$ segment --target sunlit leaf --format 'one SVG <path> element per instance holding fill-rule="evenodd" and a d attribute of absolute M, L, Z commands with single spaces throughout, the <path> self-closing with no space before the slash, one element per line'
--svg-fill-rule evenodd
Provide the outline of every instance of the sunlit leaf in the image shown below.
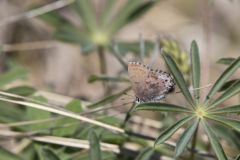
<path fill-rule="evenodd" d="M 152 102 L 148 103 L 142 103 L 138 104 L 135 108 L 135 110 L 143 110 L 156 111 L 171 112 L 180 112 L 191 113 L 191 110 L 185 107 L 180 106 L 172 104 L 164 103 L 155 103 Z"/>
<path fill-rule="evenodd" d="M 156 145 L 160 144 L 164 142 L 168 139 L 180 128 L 187 122 L 191 120 L 194 117 L 190 116 L 188 116 L 178 121 L 173 125 L 168 128 L 162 132 L 160 136 L 156 139 L 155 144 Z"/>
<path fill-rule="evenodd" d="M 192 41 L 190 54 L 191 56 L 191 64 L 192 74 L 192 78 L 193 88 L 199 88 L 200 82 L 200 63 L 199 52 L 198 47 L 196 41 Z M 200 99 L 199 94 L 199 89 L 195 89 L 193 90 L 194 92 L 194 96 L 196 100 L 196 103 L 198 103 L 199 97 Z"/>
<path fill-rule="evenodd" d="M 169 69 L 174 77 L 175 80 L 182 92 L 186 99 L 192 107 L 194 107 L 194 103 L 191 95 L 187 87 L 187 85 L 182 74 L 174 61 L 169 54 L 163 53 L 163 57 Z"/>
<path fill-rule="evenodd" d="M 227 160 L 227 158 L 223 149 L 218 139 L 215 134 L 212 130 L 208 125 L 207 122 L 203 121 L 202 122 L 204 123 L 202 123 L 207 134 L 212 147 L 216 155 L 219 160 Z"/>
<path fill-rule="evenodd" d="M 196 120 L 192 125 L 185 130 L 183 134 L 182 134 L 177 142 L 175 150 L 175 156 L 178 157 L 180 156 L 186 147 L 190 140 L 197 128 L 199 123 L 199 120 Z"/>
<path fill-rule="evenodd" d="M 224 84 L 230 77 L 240 66 L 240 57 L 239 57 L 232 63 L 231 64 L 219 77 L 214 84 L 207 96 L 206 95 L 205 103 L 208 103 L 211 97 L 212 98 L 215 94 L 216 92 L 220 90 L 220 89 Z"/>
<path fill-rule="evenodd" d="M 101 153 L 99 140 L 96 134 L 92 129 L 89 134 L 89 138 L 87 139 L 89 139 L 90 147 L 89 156 L 90 160 L 101 160 Z"/>

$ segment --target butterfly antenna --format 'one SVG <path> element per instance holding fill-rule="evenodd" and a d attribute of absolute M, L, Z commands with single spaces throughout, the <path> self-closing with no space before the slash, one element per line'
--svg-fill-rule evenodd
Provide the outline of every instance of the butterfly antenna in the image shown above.
<path fill-rule="evenodd" d="M 193 88 L 189 89 L 190 91 L 199 90 L 206 88 L 207 88 L 213 85 L 212 83 L 208 83 L 210 84 L 197 88 Z M 181 93 L 181 91 L 177 91 L 174 93 Z"/>

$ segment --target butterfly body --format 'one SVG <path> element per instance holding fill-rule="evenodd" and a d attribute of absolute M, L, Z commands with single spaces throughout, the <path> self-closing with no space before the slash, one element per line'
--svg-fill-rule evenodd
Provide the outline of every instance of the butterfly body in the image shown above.
<path fill-rule="evenodd" d="M 146 102 L 158 102 L 164 98 L 165 98 L 166 94 L 167 94 L 173 90 L 174 90 L 175 83 L 174 82 L 173 77 L 169 74 L 160 70 L 154 70 L 149 67 L 138 62 L 130 62 L 128 65 L 128 72 L 130 80 L 132 84 L 132 87 L 136 97 L 136 101 L 137 103 Z"/>

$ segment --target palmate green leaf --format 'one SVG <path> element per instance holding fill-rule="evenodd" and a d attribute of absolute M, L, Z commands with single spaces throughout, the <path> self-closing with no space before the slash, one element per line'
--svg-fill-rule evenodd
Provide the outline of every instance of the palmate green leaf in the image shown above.
<path fill-rule="evenodd" d="M 114 16 L 113 21 L 112 20 L 110 25 L 109 23 L 109 32 L 111 35 L 118 31 L 127 21 L 129 17 L 137 7 L 139 7 L 142 2 L 137 0 L 138 1 L 134 0 L 134 1 L 132 0 L 128 0 L 118 13 L 118 14 Z"/>
<path fill-rule="evenodd" d="M 210 106 L 209 109 L 211 109 L 217 107 L 217 105 L 223 102 L 233 96 L 240 92 L 240 80 L 239 80 L 236 82 L 230 87 L 220 96 L 210 105 L 208 106 Z"/>
<path fill-rule="evenodd" d="M 56 28 L 57 28 L 61 25 L 64 24 L 69 23 L 67 19 L 66 19 L 57 12 L 53 12 L 55 11 L 51 12 L 48 13 L 44 14 L 43 14 L 37 17 L 44 21 L 48 23 L 50 25 Z"/>
<path fill-rule="evenodd" d="M 157 0 L 153 0 L 155 1 L 148 1 L 144 2 L 141 4 L 134 10 L 132 12 L 129 16 L 126 22 L 127 23 L 125 24 L 130 23 L 137 19 L 143 15 L 157 3 Z"/>
<path fill-rule="evenodd" d="M 224 91 L 234 84 L 235 82 L 239 80 L 240 79 L 232 79 L 234 80 L 230 80 L 223 84 L 223 85 L 219 90 L 218 92 L 220 92 Z"/>
<path fill-rule="evenodd" d="M 169 54 L 165 53 L 163 53 L 163 57 L 169 69 L 174 77 L 175 80 L 182 92 L 184 96 L 189 103 L 194 109 L 194 103 L 191 95 L 187 87 L 187 85 L 182 74 L 174 61 Z"/>
<path fill-rule="evenodd" d="M 233 105 L 235 106 L 230 106 L 222 108 L 216 108 L 212 110 L 209 111 L 210 114 L 221 114 L 225 113 L 223 114 L 230 113 L 240 113 L 240 105 Z"/>
<path fill-rule="evenodd" d="M 199 88 L 200 82 L 200 63 L 199 52 L 198 47 L 196 41 L 192 41 L 190 53 L 191 59 L 191 64 L 192 76 L 192 80 L 193 88 L 196 88 L 192 91 L 194 92 L 194 96 L 196 101 L 197 104 L 198 102 L 200 97 L 199 96 L 199 89 L 195 89 L 198 88 Z"/>
<path fill-rule="evenodd" d="M 95 14 L 94 7 L 91 0 L 76 0 L 75 4 L 77 12 L 78 12 L 81 17 L 82 23 L 82 24 L 86 26 L 88 30 L 89 31 L 93 32 L 97 30 L 98 27 L 97 22 L 96 16 Z"/>
<path fill-rule="evenodd" d="M 227 158 L 223 149 L 217 137 L 210 127 L 211 126 L 208 126 L 207 122 L 203 121 L 201 121 L 207 134 L 212 147 L 218 159 L 219 160 L 227 160 Z"/>
<path fill-rule="evenodd" d="M 89 153 L 89 159 L 92 160 L 101 160 L 101 153 L 99 140 L 96 134 L 93 130 L 90 130 L 89 136 L 88 140 L 89 139 L 90 148 Z"/>
<path fill-rule="evenodd" d="M 217 63 L 222 64 L 229 65 L 236 59 L 234 58 L 229 57 L 227 58 L 222 58 L 217 61 Z"/>
<path fill-rule="evenodd" d="M 138 56 L 141 50 L 139 46 L 139 42 L 138 41 L 136 42 L 119 42 L 116 44 L 118 49 L 118 54 L 123 55 L 123 56 L 130 52 L 131 53 L 138 54 Z M 148 53 L 154 49 L 154 43 L 153 43 L 150 41 L 144 40 L 145 52 L 146 53 Z M 111 49 L 113 53 L 114 52 L 114 48 L 113 47 L 109 48 Z"/>
<path fill-rule="evenodd" d="M 104 28 L 108 26 L 111 19 L 111 17 L 113 14 L 113 8 L 115 7 L 112 7 L 116 4 L 117 0 L 105 0 L 104 7 L 104 8 L 102 12 L 103 12 L 101 18 L 101 23 L 100 21 L 102 27 Z"/>
<path fill-rule="evenodd" d="M 94 103 L 87 106 L 89 108 L 94 108 L 105 105 L 114 101 L 123 95 L 131 89 L 129 86 L 128 88 L 127 88 L 124 90 L 120 92 L 106 97 L 101 100 L 98 101 Z"/>
<path fill-rule="evenodd" d="M 1 147 L 0 148 L 0 158 L 3 160 L 22 160 L 24 159 L 19 156 L 15 154 L 10 152 L 11 151 L 8 151 L 5 149 Z"/>
<path fill-rule="evenodd" d="M 160 136 L 156 139 L 154 146 L 155 146 L 164 142 L 168 139 L 181 127 L 186 123 L 192 119 L 194 117 L 190 116 L 188 116 L 180 120 L 173 125 L 168 128 L 162 132 Z"/>
<path fill-rule="evenodd" d="M 128 78 L 122 77 L 113 77 L 101 75 L 92 75 L 88 78 L 88 82 L 91 83 L 98 81 L 103 81 L 118 82 L 130 82 Z"/>
<path fill-rule="evenodd" d="M 138 104 L 135 108 L 135 110 L 145 110 L 156 111 L 171 112 L 177 112 L 189 113 L 193 112 L 189 109 L 185 107 L 180 106 L 172 104 L 164 103 L 155 103 L 151 102 L 149 103 L 142 103 Z"/>
<path fill-rule="evenodd" d="M 152 147 L 147 147 L 143 149 L 142 149 L 138 156 L 137 156 L 135 160 L 150 160 L 151 155 L 155 152 L 154 151 Z"/>
<path fill-rule="evenodd" d="M 230 127 L 234 129 L 239 132 L 240 132 L 240 121 L 238 120 L 227 118 L 226 118 L 222 116 L 220 116 L 208 114 L 207 117 L 208 118 L 214 120 Z"/>
<path fill-rule="evenodd" d="M 65 42 L 80 44 L 86 42 L 84 41 L 89 41 L 88 37 L 87 36 L 86 32 L 81 31 L 81 29 L 76 27 L 69 23 L 63 25 L 58 27 L 53 36 L 57 39 Z"/>
<path fill-rule="evenodd" d="M 186 147 L 192 136 L 196 130 L 198 126 L 199 122 L 199 119 L 197 120 L 189 127 L 185 130 L 183 134 L 182 134 L 177 142 L 175 150 L 175 156 L 178 157 L 180 156 Z"/>
<path fill-rule="evenodd" d="M 240 66 L 240 57 L 238 57 L 221 75 L 216 81 L 210 91 L 206 97 L 205 102 L 207 104 L 211 98 L 215 95 L 215 93 L 219 91 L 220 89 L 229 78 Z"/>

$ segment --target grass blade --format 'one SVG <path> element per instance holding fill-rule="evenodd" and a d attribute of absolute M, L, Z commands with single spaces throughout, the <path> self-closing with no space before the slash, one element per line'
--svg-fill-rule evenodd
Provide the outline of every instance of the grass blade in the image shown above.
<path fill-rule="evenodd" d="M 210 115 L 211 114 L 207 115 L 207 118 L 211 119 L 215 121 L 219 122 L 232 128 L 239 132 L 240 132 L 240 121 L 238 120 L 226 118 L 222 116 Z"/>
<path fill-rule="evenodd" d="M 192 136 L 196 130 L 198 126 L 199 122 L 199 119 L 195 121 L 191 126 L 186 129 L 177 142 L 175 150 L 175 157 L 179 157 L 182 153 L 186 147 Z"/>
<path fill-rule="evenodd" d="M 144 148 L 136 158 L 135 160 L 150 160 L 151 155 L 155 152 L 154 151 L 152 147 L 147 147 L 145 148 Z"/>
<path fill-rule="evenodd" d="M 200 82 L 200 63 L 199 52 L 198 47 L 196 41 L 192 41 L 190 53 L 191 57 L 191 62 L 192 78 L 193 88 L 199 88 Z M 194 90 L 194 95 L 196 103 L 197 104 L 199 100 L 200 96 L 199 98 L 199 89 L 194 89 L 193 92 Z"/>
<path fill-rule="evenodd" d="M 190 116 L 188 116 L 180 120 L 176 123 L 165 130 L 163 132 L 156 140 L 154 146 L 155 146 L 164 142 L 168 139 L 183 125 L 187 122 L 191 120 L 194 117 Z"/>
<path fill-rule="evenodd" d="M 236 94 L 240 92 L 240 80 L 239 80 L 236 82 L 229 88 L 220 96 L 210 105 L 209 109 L 215 108 L 217 105 L 223 102 Z"/>
<path fill-rule="evenodd" d="M 175 80 L 182 92 L 186 99 L 191 105 L 193 107 L 194 107 L 194 103 L 191 95 L 187 87 L 187 85 L 182 74 L 174 61 L 169 54 L 164 53 L 163 56 L 164 59 L 169 69 L 174 77 Z"/>
<path fill-rule="evenodd" d="M 229 113 L 240 113 L 240 105 L 233 105 L 235 106 L 231 106 L 218 109 L 220 108 L 218 108 L 215 110 L 213 110 L 209 111 L 209 113 L 214 114 L 221 114 L 226 113 L 224 114 Z"/>
<path fill-rule="evenodd" d="M 187 108 L 184 107 L 171 104 L 163 103 L 141 103 L 136 106 L 135 110 L 145 110 L 156 111 L 171 112 L 182 112 L 187 113 L 191 112 L 191 110 Z"/>
<path fill-rule="evenodd" d="M 216 81 L 210 91 L 206 97 L 205 101 L 206 105 L 209 101 L 211 97 L 212 98 L 215 93 L 219 91 L 219 89 L 223 86 L 225 81 L 229 79 L 229 78 L 240 66 L 240 57 L 239 57 L 232 63 L 231 64 L 221 75 Z"/>
<path fill-rule="evenodd" d="M 0 96 L 0 101 L 8 102 L 10 103 L 17 104 L 21 105 L 38 109 L 43 110 L 54 113 L 64 116 L 69 117 L 71 118 L 80 120 L 85 122 L 99 126 L 110 130 L 122 133 L 124 133 L 124 130 L 120 128 L 107 124 L 91 119 L 83 116 L 81 116 L 73 112 L 71 112 L 63 108 L 55 106 L 56 107 L 52 107 L 39 104 L 28 102 L 18 100 L 14 100 L 10 99 Z"/>
<path fill-rule="evenodd" d="M 90 147 L 89 156 L 90 160 L 101 160 L 101 154 L 100 145 L 98 137 L 94 131 L 92 130 L 90 130 L 89 137 L 88 136 Z"/>
<path fill-rule="evenodd" d="M 217 137 L 210 127 L 208 126 L 207 122 L 203 121 L 202 122 L 204 123 L 202 123 L 207 134 L 212 147 L 218 159 L 219 160 L 227 160 L 227 158 L 223 149 Z"/>

